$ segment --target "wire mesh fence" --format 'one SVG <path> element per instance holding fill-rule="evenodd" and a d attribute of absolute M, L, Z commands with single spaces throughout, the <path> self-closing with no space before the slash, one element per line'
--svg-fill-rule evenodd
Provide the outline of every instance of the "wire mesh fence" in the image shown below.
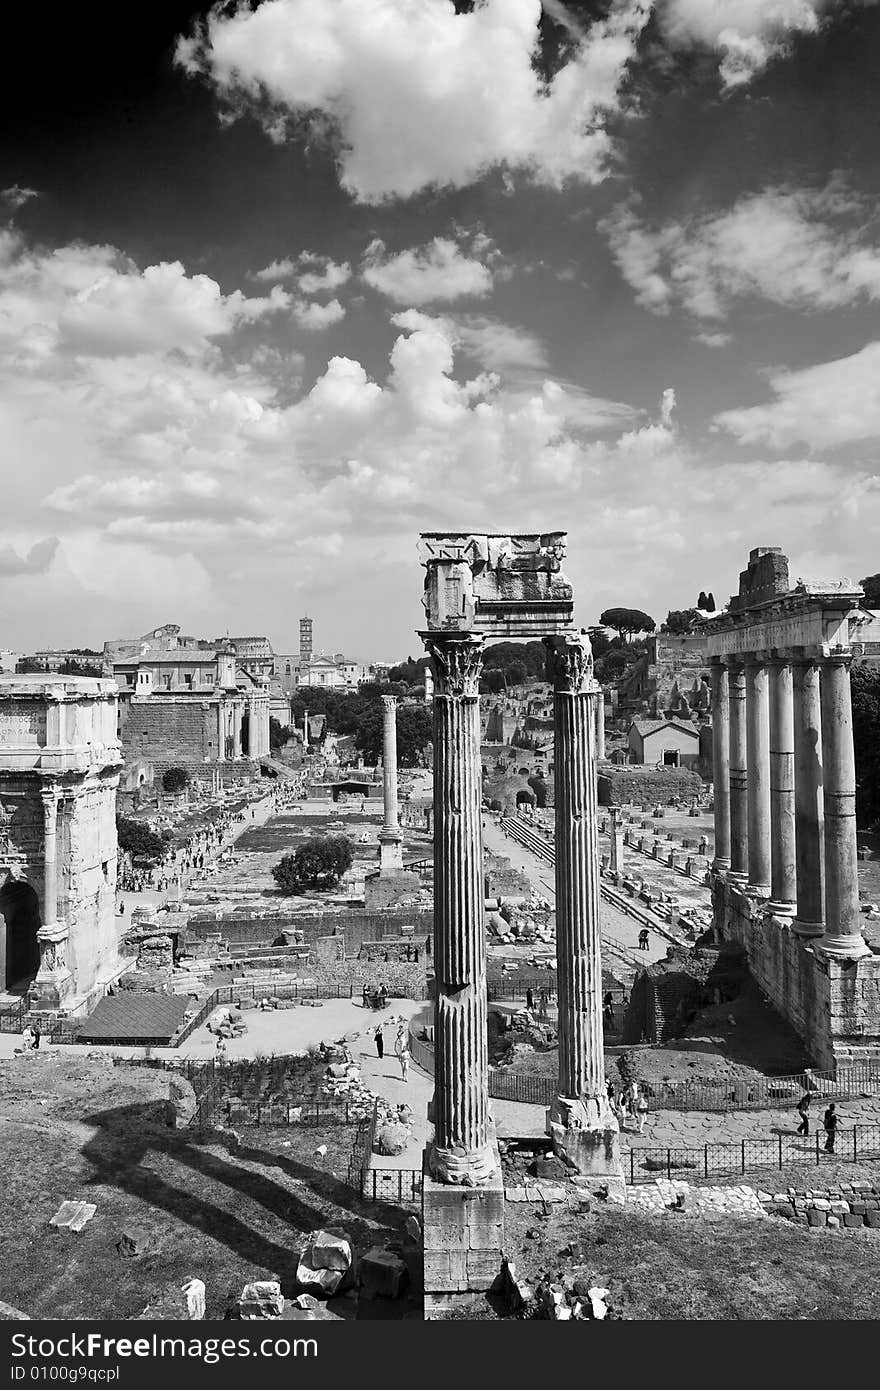
<path fill-rule="evenodd" d="M 630 1184 L 651 1182 L 660 1177 L 731 1177 L 759 1170 L 778 1170 L 807 1165 L 820 1166 L 829 1157 L 838 1162 L 871 1162 L 880 1158 L 880 1126 L 854 1126 L 850 1129 L 838 1131 L 830 1149 L 826 1133 L 820 1130 L 812 1136 L 780 1135 L 764 1140 L 743 1140 L 735 1143 L 707 1144 L 701 1147 L 631 1148 L 625 1163 Z"/>

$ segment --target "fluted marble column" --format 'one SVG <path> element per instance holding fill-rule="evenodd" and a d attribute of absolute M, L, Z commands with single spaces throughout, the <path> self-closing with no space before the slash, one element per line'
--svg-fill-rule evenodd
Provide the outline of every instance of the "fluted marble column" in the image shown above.
<path fill-rule="evenodd" d="M 768 669 L 761 660 L 752 658 L 746 666 L 747 756 L 747 782 L 749 891 L 759 897 L 769 897 L 771 884 L 770 765 L 769 705 Z"/>
<path fill-rule="evenodd" d="M 730 709 L 728 689 L 727 669 L 720 659 L 714 659 L 711 667 L 714 828 L 715 852 L 712 868 L 718 872 L 727 872 L 731 866 L 730 852 L 731 834 L 730 794 Z"/>
<path fill-rule="evenodd" d="M 396 723 L 397 699 L 393 696 L 383 696 L 383 773 L 384 795 L 384 825 L 379 833 L 380 849 L 380 868 L 385 871 L 402 869 L 402 837 L 399 826 L 398 797 L 398 777 Z"/>
<path fill-rule="evenodd" d="M 728 663 L 729 721 L 729 769 L 731 840 L 730 855 L 731 859 L 730 878 L 745 885 L 748 879 L 748 774 L 746 716 L 746 680 L 744 670 L 739 666 Z"/>
<path fill-rule="evenodd" d="M 602 1007 L 601 902 L 597 830 L 595 715 L 598 686 L 593 678 L 591 650 L 586 636 L 566 635 L 546 639 L 548 677 L 554 686 L 555 851 L 557 992 L 558 1003 L 559 1095 L 548 1116 L 548 1127 L 556 1149 L 580 1172 L 619 1171 L 619 1129 L 609 1106 L 605 1085 Z"/>
<path fill-rule="evenodd" d="M 44 824 L 44 890 L 42 912 L 42 924 L 36 933 L 40 954 L 40 966 L 29 995 L 31 1006 L 37 1008 L 54 1008 L 59 1006 L 70 991 L 73 982 L 66 958 L 69 930 L 67 922 L 58 919 L 58 889 L 57 830 L 59 810 L 59 792 L 56 787 L 41 790 Z"/>
<path fill-rule="evenodd" d="M 605 759 L 605 719 L 604 692 L 599 687 L 595 698 L 596 720 L 596 759 Z"/>
<path fill-rule="evenodd" d="M 796 833 L 796 886 L 797 908 L 793 929 L 798 935 L 809 938 L 822 937 L 824 930 L 824 814 L 820 682 L 818 662 L 803 658 L 795 662 L 793 668 Z"/>
<path fill-rule="evenodd" d="M 242 726 L 242 705 L 240 697 L 236 697 L 236 701 L 233 707 L 233 758 L 240 761 L 242 754 L 241 738 Z"/>
<path fill-rule="evenodd" d="M 479 685 L 484 641 L 471 633 L 431 633 L 423 637 L 432 662 L 434 678 L 434 967 L 437 993 L 435 1009 L 435 1090 L 430 1116 L 436 1129 L 428 1160 L 433 1177 L 449 1183 L 481 1184 L 495 1171 L 488 1101 L 487 1004 L 482 862 Z"/>
<path fill-rule="evenodd" d="M 851 658 L 849 652 L 829 655 L 821 664 L 821 695 L 824 807 L 825 883 L 825 933 L 816 945 L 823 953 L 836 958 L 854 960 L 871 953 L 862 935 L 859 896 L 855 803 L 856 787 L 849 666 Z"/>
<path fill-rule="evenodd" d="M 768 909 L 774 916 L 793 917 L 796 909 L 796 880 L 793 683 L 791 664 L 783 659 L 775 658 L 769 662 L 771 870 L 771 898 Z"/>

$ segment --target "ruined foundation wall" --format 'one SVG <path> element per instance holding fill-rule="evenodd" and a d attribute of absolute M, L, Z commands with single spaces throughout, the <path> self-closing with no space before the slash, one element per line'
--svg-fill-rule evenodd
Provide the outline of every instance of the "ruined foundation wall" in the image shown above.
<path fill-rule="evenodd" d="M 803 1040 L 817 1068 L 828 1071 L 848 1061 L 880 1056 L 880 955 L 849 962 L 820 957 L 787 926 L 755 913 L 753 901 L 717 876 L 713 886 L 716 925 L 725 939 L 739 942 L 746 949 L 751 975 Z"/>

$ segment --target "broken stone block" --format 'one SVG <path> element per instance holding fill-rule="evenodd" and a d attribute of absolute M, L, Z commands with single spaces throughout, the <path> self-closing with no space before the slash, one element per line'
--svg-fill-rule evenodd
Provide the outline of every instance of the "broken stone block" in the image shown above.
<path fill-rule="evenodd" d="M 284 1308 L 284 1300 L 278 1280 L 263 1280 L 246 1284 L 238 1301 L 238 1313 L 241 1320 L 255 1320 L 280 1318 Z"/>
<path fill-rule="evenodd" d="M 420 1243 L 422 1236 L 420 1221 L 414 1216 L 408 1216 L 403 1227 L 408 1237 L 416 1243 Z"/>
<path fill-rule="evenodd" d="M 143 1254 L 154 1245 L 154 1237 L 149 1228 L 139 1225 L 129 1225 L 124 1229 L 116 1246 L 117 1253 L 126 1257 L 136 1257 Z"/>
<path fill-rule="evenodd" d="M 393 1119 L 382 1124 L 378 1127 L 373 1146 L 374 1153 L 389 1156 L 395 1156 L 404 1152 L 411 1139 L 411 1129 Z"/>
<path fill-rule="evenodd" d="M 319 1289 L 323 1295 L 328 1297 L 336 1293 L 353 1271 L 354 1260 L 351 1242 L 344 1232 L 316 1231 L 309 1238 L 298 1263 L 296 1277 L 298 1283 L 312 1289 Z"/>
<path fill-rule="evenodd" d="M 360 1281 L 362 1294 L 367 1298 L 379 1297 L 396 1298 L 402 1294 L 408 1277 L 407 1266 L 397 1253 L 377 1246 L 370 1249 L 363 1257 L 360 1263 Z"/>

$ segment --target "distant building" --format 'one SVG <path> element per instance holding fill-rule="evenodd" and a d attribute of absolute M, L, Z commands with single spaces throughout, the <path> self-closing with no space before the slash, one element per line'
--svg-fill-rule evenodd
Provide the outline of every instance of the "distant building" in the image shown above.
<path fill-rule="evenodd" d="M 306 616 L 299 619 L 300 642 L 300 660 L 307 665 L 311 660 L 313 653 L 313 620 Z"/>
<path fill-rule="evenodd" d="M 8 649 L 0 649 L 0 673 L 6 674 L 15 672 L 19 661 L 22 660 L 23 654 L 19 652 L 15 652 Z"/>
<path fill-rule="evenodd" d="M 231 646 L 235 652 L 238 665 L 252 675 L 270 679 L 275 675 L 275 656 L 270 641 L 265 637 L 227 637 L 215 639 L 215 645 L 219 646 L 225 643 Z"/>
<path fill-rule="evenodd" d="M 628 762 L 653 766 L 698 768 L 701 760 L 700 731 L 695 724 L 675 719 L 635 719 L 630 726 L 627 737 L 629 754 Z"/>
<path fill-rule="evenodd" d="M 24 664 L 39 670 L 53 673 L 68 672 L 72 666 L 82 668 L 86 673 L 100 676 L 102 668 L 102 653 L 91 649 L 78 649 L 56 650 L 39 650 L 30 655 L 19 655 L 16 664 L 16 671 Z"/>
<path fill-rule="evenodd" d="M 104 643 L 104 664 L 119 686 L 119 732 L 128 769 L 150 765 L 157 774 L 171 766 L 185 766 L 194 772 L 203 764 L 232 764 L 260 758 L 269 752 L 269 680 L 240 665 L 233 644 L 182 636 L 178 624 L 166 624 L 136 639 L 125 639 Z"/>
<path fill-rule="evenodd" d="M 667 712 L 678 713 L 682 694 L 690 701 L 693 694 L 708 712 L 708 684 L 703 694 L 704 677 L 708 670 L 708 635 L 704 633 L 675 634 L 660 632 L 647 637 L 647 651 L 618 683 L 617 707 L 623 713 L 644 711 L 656 719 Z"/>

